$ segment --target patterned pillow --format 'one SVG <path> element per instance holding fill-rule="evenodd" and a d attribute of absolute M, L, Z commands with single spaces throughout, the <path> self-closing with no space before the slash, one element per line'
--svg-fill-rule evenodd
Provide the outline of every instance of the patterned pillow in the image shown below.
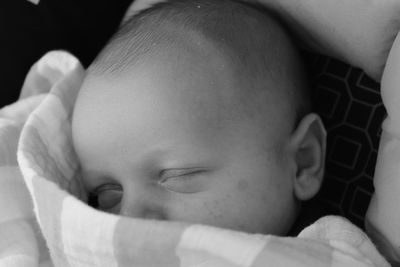
<path fill-rule="evenodd" d="M 386 114 L 380 95 L 380 85 L 367 76 L 364 72 L 332 58 L 316 55 L 307 55 L 307 61 L 310 65 L 312 85 L 315 97 L 315 111 L 321 115 L 328 132 L 325 179 L 317 200 L 328 213 L 338 214 L 348 218 L 359 227 L 364 228 L 364 218 L 373 190 L 373 178 L 377 155 L 382 122 Z"/>

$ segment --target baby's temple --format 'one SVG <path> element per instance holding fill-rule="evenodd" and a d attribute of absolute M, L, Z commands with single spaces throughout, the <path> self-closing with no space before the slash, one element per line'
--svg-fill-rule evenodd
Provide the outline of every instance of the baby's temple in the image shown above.
<path fill-rule="evenodd" d="M 397 205 L 400 176 L 397 161 L 399 150 L 397 72 L 400 61 L 400 46 L 396 36 L 400 26 L 395 17 L 400 14 L 400 4 L 383 4 L 379 7 L 357 0 L 342 3 L 324 0 L 319 4 L 304 0 L 295 5 L 284 1 L 190 0 L 148 1 L 137 0 L 127 9 L 119 27 L 89 66 L 83 66 L 79 58 L 67 51 L 49 52 L 33 65 L 26 77 L 18 101 L 0 109 L 0 177 L 4 177 L 5 186 L 0 192 L 0 262 L 0 266 L 105 266 L 178 267 L 201 266 L 220 267 L 295 266 L 394 266 L 400 265 L 400 217 Z M 324 208 L 320 202 L 326 194 L 334 195 L 336 191 L 329 191 L 335 171 L 331 162 L 339 146 L 329 135 L 336 132 L 331 118 L 322 112 L 324 83 L 335 76 L 331 75 L 319 85 L 317 93 L 311 77 L 310 57 L 308 53 L 320 53 L 352 65 L 356 72 L 382 83 L 380 91 L 387 114 L 382 126 L 379 149 L 375 153 L 376 170 L 373 178 L 374 194 L 359 223 L 345 214 Z M 360 37 L 355 17 L 347 17 L 343 10 L 360 6 L 359 19 L 365 21 L 376 18 L 370 33 Z M 390 36 L 380 29 L 390 26 L 393 31 Z M 344 22 L 351 18 L 354 26 Z"/>

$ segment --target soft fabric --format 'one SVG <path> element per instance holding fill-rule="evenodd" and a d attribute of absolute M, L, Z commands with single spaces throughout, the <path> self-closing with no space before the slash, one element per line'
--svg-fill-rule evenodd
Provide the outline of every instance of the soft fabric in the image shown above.
<path fill-rule="evenodd" d="M 17 163 L 17 147 L 21 130 L 30 114 L 41 102 L 54 84 L 68 73 L 75 69 L 80 65 L 76 59 L 65 53 L 52 53 L 38 62 L 32 67 L 26 80 L 19 101 L 0 110 L 0 178 L 1 182 L 0 191 L 0 266 L 39 266 L 47 266 L 50 262 L 46 246 L 33 211 L 32 201 L 24 181 Z"/>
<path fill-rule="evenodd" d="M 389 266 L 376 250 L 364 233 L 341 217 L 325 217 L 303 230 L 297 238 L 249 234 L 202 225 L 191 225 L 183 223 L 126 218 L 98 211 L 85 204 L 86 195 L 81 186 L 78 163 L 71 145 L 70 120 L 75 98 L 85 73 L 75 58 L 71 58 L 72 64 L 56 64 L 52 66 L 69 66 L 70 71 L 57 71 L 44 73 L 67 73 L 57 80 L 49 94 L 43 99 L 42 95 L 26 97 L 2 113 L 7 119 L 21 123 L 35 105 L 40 105 L 30 114 L 18 139 L 18 128 L 3 124 L 1 129 L 5 132 L 11 129 L 15 133 L 2 135 L 2 144 L 15 144 L 19 139 L 18 162 L 33 201 L 34 213 L 26 188 L 22 182 L 14 157 L 15 147 L 3 147 L 1 153 L 4 160 L 1 177 L 9 177 L 4 180 L 5 187 L 1 187 L 0 196 L 13 204 L 2 207 L 2 220 L 0 226 L 2 237 L 0 241 L 0 266 L 160 266 L 230 266 L 234 267 L 253 266 Z M 48 56 L 49 61 L 69 59 L 64 54 L 55 53 Z M 37 67 L 31 70 L 41 75 Z M 43 238 L 46 242 L 47 249 L 43 243 Z M 22 95 L 31 95 L 28 91 Z"/>
<path fill-rule="evenodd" d="M 381 87 L 382 98 L 388 114 L 382 126 L 382 132 L 377 163 L 374 180 L 375 193 L 371 201 L 367 216 L 367 230 L 379 246 L 380 250 L 385 254 L 394 266 L 400 266 L 400 210 L 399 206 L 400 200 L 400 104 L 400 92 L 399 88 L 400 80 L 399 72 L 400 68 L 400 34 L 399 34 L 390 52 L 383 76 Z"/>

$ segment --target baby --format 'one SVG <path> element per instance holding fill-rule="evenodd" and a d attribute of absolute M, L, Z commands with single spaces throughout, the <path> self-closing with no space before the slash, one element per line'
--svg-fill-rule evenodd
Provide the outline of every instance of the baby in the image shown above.
<path fill-rule="evenodd" d="M 299 54 L 281 23 L 270 13 L 257 7 L 231 0 L 176 0 L 158 4 L 129 19 L 116 34 L 90 67 L 77 100 L 72 121 L 73 141 L 81 166 L 86 188 L 96 199 L 95 206 L 101 210 L 125 216 L 205 224 L 252 233 L 286 235 L 293 225 L 300 211 L 302 202 L 311 198 L 318 192 L 323 179 L 325 148 L 325 131 L 320 119 L 316 114 L 311 113 L 309 87 Z"/>

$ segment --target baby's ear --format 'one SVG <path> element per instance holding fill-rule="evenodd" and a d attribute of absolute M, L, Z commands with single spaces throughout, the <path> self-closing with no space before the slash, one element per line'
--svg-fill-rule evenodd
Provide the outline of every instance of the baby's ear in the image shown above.
<path fill-rule="evenodd" d="M 294 162 L 296 166 L 296 171 L 294 177 L 294 192 L 298 200 L 304 201 L 309 199 L 316 195 L 320 188 L 323 180 L 325 162 L 326 146 L 326 131 L 319 116 L 313 113 L 305 116 L 299 123 L 297 127 L 291 136 L 289 145 L 292 152 Z"/>

